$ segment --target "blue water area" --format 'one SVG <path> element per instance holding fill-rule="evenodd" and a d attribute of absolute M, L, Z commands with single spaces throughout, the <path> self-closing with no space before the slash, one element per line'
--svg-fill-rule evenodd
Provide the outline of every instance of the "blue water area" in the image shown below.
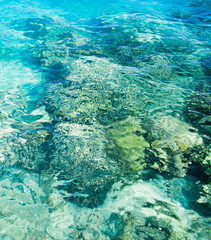
<path fill-rule="evenodd" d="M 211 5 L 209 0 L 147 0 L 100 0 L 96 1 L 84 0 L 31 0 L 8 1 L 2 0 L 0 4 L 0 173 L 0 238 L 10 240 L 37 240 L 44 239 L 67 240 L 149 240 L 197 240 L 210 239 L 211 201 L 211 166 L 210 129 L 211 115 L 210 76 L 211 51 L 210 46 L 210 23 Z"/>

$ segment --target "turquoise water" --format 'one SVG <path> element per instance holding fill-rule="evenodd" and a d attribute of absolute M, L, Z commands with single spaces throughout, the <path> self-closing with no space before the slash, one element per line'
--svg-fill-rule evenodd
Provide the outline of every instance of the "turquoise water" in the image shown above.
<path fill-rule="evenodd" d="M 211 172 L 210 127 L 211 100 L 210 93 L 210 35 L 210 18 L 211 6 L 208 0 L 165 1 L 119 0 L 96 1 L 84 0 L 2 1 L 0 3 L 0 168 L 0 238 L 9 240 L 44 239 L 67 240 L 71 239 L 96 240 L 168 239 L 172 240 L 185 239 L 210 239 L 211 193 L 210 176 Z"/>

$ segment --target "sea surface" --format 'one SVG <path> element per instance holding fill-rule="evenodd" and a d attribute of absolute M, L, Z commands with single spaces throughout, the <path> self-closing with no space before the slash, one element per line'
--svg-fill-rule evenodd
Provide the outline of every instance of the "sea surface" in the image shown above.
<path fill-rule="evenodd" d="M 204 240 L 211 239 L 211 150 L 210 146 L 211 120 L 210 69 L 211 65 L 211 3 L 207 0 L 78 0 L 0 0 L 0 239 L 11 240 L 71 240 L 196 240 Z"/>

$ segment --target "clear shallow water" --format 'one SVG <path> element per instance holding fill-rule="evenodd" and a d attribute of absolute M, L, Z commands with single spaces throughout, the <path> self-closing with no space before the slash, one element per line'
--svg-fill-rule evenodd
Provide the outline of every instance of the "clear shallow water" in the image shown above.
<path fill-rule="evenodd" d="M 1 28 L 0 53 L 0 159 L 1 163 L 0 192 L 0 235 L 2 239 L 177 239 L 210 239 L 210 234 L 210 105 L 210 6 L 209 1 L 146 1 L 58 1 L 49 1 L 0 1 L 0 24 Z"/>

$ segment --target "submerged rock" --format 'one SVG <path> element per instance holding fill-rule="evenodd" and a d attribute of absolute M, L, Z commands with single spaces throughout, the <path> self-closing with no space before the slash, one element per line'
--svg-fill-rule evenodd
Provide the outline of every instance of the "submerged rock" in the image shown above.
<path fill-rule="evenodd" d="M 159 80 L 167 80 L 169 81 L 171 79 L 172 75 L 173 74 L 170 60 L 166 57 L 167 56 L 156 54 L 158 55 L 153 56 L 153 54 L 149 59 L 147 66 L 145 66 L 144 70 L 151 76 Z"/>
<path fill-rule="evenodd" d="M 175 151 L 179 150 L 184 151 L 188 148 L 189 148 L 200 145 L 203 143 L 203 139 L 197 134 L 196 129 L 185 123 L 171 116 L 163 116 L 154 120 L 153 126 L 150 133 L 150 138 L 154 139 L 153 143 L 156 145 L 161 147 L 161 143 L 162 145 L 163 143 L 162 148 L 168 147 L 174 151 Z M 163 142 L 159 142 L 160 139 Z"/>
<path fill-rule="evenodd" d="M 102 129 L 98 126 L 93 126 L 65 123 L 56 125 L 50 145 L 51 150 L 50 157 L 51 160 L 50 165 L 50 171 L 59 179 L 68 180 L 68 183 L 63 186 L 58 186 L 61 191 L 68 192 L 65 198 L 81 206 L 94 207 L 102 204 L 106 196 L 107 191 L 111 188 L 111 186 L 117 179 L 119 174 L 119 170 L 114 162 L 106 156 L 104 149 L 106 141 Z"/>
<path fill-rule="evenodd" d="M 49 162 L 47 149 L 48 147 L 46 142 L 49 137 L 49 132 L 45 130 L 41 129 L 30 129 L 29 133 L 27 130 L 23 134 L 17 133 L 12 134 L 7 138 L 3 138 L 3 144 L 1 144 L 1 153 L 0 157 L 2 157 L 2 163 L 3 167 L 13 166 L 17 166 L 30 171 L 38 173 L 45 172 L 49 167 Z"/>
<path fill-rule="evenodd" d="M 53 19 L 44 16 L 39 18 L 29 18 L 17 20 L 13 21 L 10 25 L 12 28 L 18 31 L 22 31 L 24 36 L 34 40 L 22 54 L 22 58 L 24 62 L 31 63 L 37 65 L 41 65 L 46 73 L 45 77 L 51 80 L 59 80 L 64 79 L 67 74 L 68 70 L 67 65 L 71 63 L 72 59 L 72 50 L 75 46 L 71 27 L 63 25 L 54 21 Z M 63 69 L 63 71 L 60 70 Z"/>
<path fill-rule="evenodd" d="M 173 191 L 173 192 L 177 193 L 177 189 L 169 187 L 164 187 L 164 191 L 152 185 L 153 181 L 148 183 L 140 181 L 125 187 L 119 192 L 115 189 L 114 193 L 118 198 L 112 198 L 110 203 L 107 199 L 105 205 L 106 210 L 112 209 L 112 212 L 108 215 L 105 226 L 103 230 L 111 239 L 120 239 L 124 240 L 141 239 L 177 239 L 181 240 L 184 239 L 188 240 L 196 236 L 203 227 L 206 228 L 207 224 L 202 224 L 201 226 L 197 226 L 193 229 L 191 229 L 190 223 L 187 219 L 187 215 L 191 214 L 191 222 L 195 221 L 200 221 L 203 219 L 197 214 L 194 211 L 185 209 L 179 204 L 172 201 L 166 196 Z M 161 191 L 165 192 L 166 197 L 160 195 Z M 204 236 L 208 236 L 208 234 L 204 234 Z"/>
<path fill-rule="evenodd" d="M 198 184 L 199 192 L 200 195 L 196 202 L 195 202 L 192 204 L 193 208 L 201 214 L 207 216 L 211 217 L 211 183 L 205 184 L 200 184 L 202 183 Z"/>
<path fill-rule="evenodd" d="M 49 27 L 54 21 L 54 20 L 48 17 L 44 16 L 45 17 L 37 18 L 24 18 L 13 21 L 10 25 L 10 27 L 16 30 L 25 32 L 24 33 L 24 36 L 37 40 L 37 39 L 41 39 L 46 36 L 47 32 L 47 27 Z"/>
<path fill-rule="evenodd" d="M 9 139 L 5 137 L 1 145 L 1 151 L 0 158 L 2 172 L 7 167 L 17 167 L 22 168 L 30 172 L 42 174 L 46 174 L 62 182 L 57 187 L 65 199 L 73 202 L 80 206 L 95 207 L 102 204 L 106 197 L 107 192 L 111 187 L 113 183 L 119 179 L 121 172 L 116 163 L 105 154 L 105 145 L 107 141 L 104 136 L 103 129 L 99 125 L 91 126 L 72 123 L 61 123 L 56 125 L 48 125 L 48 132 L 40 127 L 40 130 L 26 131 L 19 136 L 13 134 Z"/>
<path fill-rule="evenodd" d="M 153 157 L 159 161 L 160 158 L 161 165 L 155 163 L 154 168 L 160 171 L 166 171 L 173 175 L 173 176 L 177 176 L 181 177 L 185 175 L 185 169 L 188 165 L 188 159 L 185 159 L 184 155 L 187 150 L 203 144 L 203 139 L 197 134 L 195 129 L 187 124 L 171 116 L 165 116 L 155 119 L 152 123 L 152 127 L 149 126 L 149 134 L 146 139 L 151 143 L 151 147 L 148 151 L 148 160 L 153 159 Z"/>
<path fill-rule="evenodd" d="M 143 111 L 144 104 L 139 104 L 142 96 L 139 93 L 141 86 L 137 82 L 139 77 L 135 75 L 133 71 L 129 69 L 125 71 L 122 70 L 120 65 L 111 63 L 108 59 L 92 57 L 84 57 L 77 60 L 72 63 L 72 70 L 63 83 L 57 84 L 49 84 L 48 93 L 43 101 L 46 104 L 47 110 L 53 117 L 56 121 L 69 121 L 84 124 L 92 124 L 94 121 L 106 126 L 118 120 L 126 119 L 130 115 L 134 115 Z M 131 77 L 130 73 L 133 74 Z"/>
<path fill-rule="evenodd" d="M 187 152 L 187 154 L 190 158 L 194 164 L 198 164 L 201 168 L 201 174 L 197 173 L 197 174 L 202 180 L 206 182 L 206 181 L 210 180 L 211 170 L 210 139 L 211 127 L 210 122 L 211 124 L 211 99 L 210 94 L 206 92 L 207 93 L 196 93 L 187 98 L 186 102 L 187 104 L 186 113 L 188 118 L 193 125 L 198 128 L 201 132 L 207 134 L 202 136 L 204 136 L 204 137 L 205 144 L 200 148 L 196 149 L 196 151 L 191 151 Z"/>
<path fill-rule="evenodd" d="M 210 94 L 203 94 L 197 93 L 192 95 L 186 100 L 187 104 L 187 110 L 186 110 L 189 120 L 190 118 L 191 123 L 197 127 L 198 127 L 206 133 L 210 134 L 211 132 L 211 125 L 210 127 L 211 119 L 211 98 Z"/>
<path fill-rule="evenodd" d="M 46 35 L 43 39 L 42 45 L 35 49 L 31 49 L 35 52 L 32 52 L 32 53 L 36 59 L 37 58 L 40 62 L 42 66 L 47 67 L 52 67 L 52 68 L 56 65 L 66 65 L 66 66 L 72 62 L 72 60 L 71 49 L 75 46 L 74 42 L 74 38 L 71 29 L 67 27 L 55 26 L 51 26 L 53 27 L 48 28 L 48 31 Z M 56 72 L 55 70 L 54 75 Z"/>
<path fill-rule="evenodd" d="M 114 123 L 107 128 L 107 137 L 109 141 L 106 146 L 106 150 L 109 156 L 115 160 L 126 175 L 140 172 L 140 170 L 145 170 L 150 168 L 160 172 L 161 173 L 166 172 L 173 176 L 181 177 L 185 176 L 189 164 L 196 162 L 193 156 L 196 156 L 203 147 L 203 139 L 196 133 L 194 128 L 175 118 L 170 116 L 164 116 L 154 120 L 153 122 L 149 123 L 130 117 L 123 121 L 118 121 Z M 208 165 L 207 160 L 204 159 L 206 155 L 203 155 L 204 163 L 204 170 Z M 146 125 L 150 124 L 150 126 Z"/>
<path fill-rule="evenodd" d="M 203 145 L 190 149 L 185 152 L 184 157 L 190 161 L 191 165 L 189 165 L 188 173 L 196 177 L 202 181 L 203 182 L 209 182 L 211 174 L 211 151 L 210 146 L 206 145 L 208 144 L 203 144 Z"/>
<path fill-rule="evenodd" d="M 206 155 L 204 159 L 202 159 L 201 164 L 204 169 L 205 174 L 207 174 L 210 178 L 211 174 L 211 149 L 209 149 L 206 153 Z"/>
<path fill-rule="evenodd" d="M 147 164 L 145 161 L 145 152 L 144 154 L 145 149 L 150 147 L 149 143 L 145 139 L 143 135 L 147 132 L 141 128 L 141 126 L 137 119 L 130 117 L 126 119 L 126 120 L 114 123 L 109 128 L 107 132 L 107 136 L 110 141 L 107 145 L 107 154 L 118 162 L 120 167 L 123 171 L 131 173 L 135 173 L 146 168 Z"/>
<path fill-rule="evenodd" d="M 65 185 L 59 185 L 58 189 L 63 193 L 65 198 L 81 206 L 94 207 L 102 204 L 111 185 L 121 176 L 133 174 L 150 167 L 161 172 L 167 172 L 174 176 L 184 176 L 183 167 L 187 168 L 189 160 L 185 158 L 186 151 L 196 146 L 200 146 L 203 142 L 194 129 L 174 118 L 169 116 L 154 120 L 147 133 L 142 127 L 142 124 L 133 118 L 127 116 L 142 116 L 147 112 L 145 107 L 160 102 L 160 86 L 156 81 L 171 80 L 173 75 L 170 58 L 165 56 L 164 53 L 181 53 L 185 50 L 186 54 L 191 54 L 194 49 L 188 41 L 175 38 L 161 39 L 162 30 L 160 24 L 150 23 L 145 33 L 141 34 L 141 30 L 135 27 L 133 31 L 125 31 L 121 24 L 117 27 L 107 26 L 100 20 L 96 24 L 96 28 L 91 29 L 99 44 L 95 49 L 83 44 L 78 47 L 74 38 L 73 32 L 70 27 L 63 27 L 55 25 L 52 19 L 39 18 L 41 19 L 25 19 L 12 24 L 14 29 L 24 31 L 24 35 L 37 41 L 39 45 L 31 49 L 31 53 L 44 69 L 47 81 L 45 95 L 42 102 L 52 119 L 51 134 L 46 129 L 24 134 L 19 142 L 13 144 L 13 152 L 18 160 L 14 163 L 31 171 L 48 173 L 59 180 L 64 181 Z M 118 62 L 129 67 L 112 63 L 113 59 L 108 60 L 108 56 L 117 58 Z M 114 42 L 112 46 L 106 47 L 110 41 Z M 146 49 L 152 54 L 146 57 Z M 154 50 L 159 50 L 159 55 L 154 54 Z M 104 136 L 104 126 L 108 135 Z M 169 91 L 166 95 L 169 103 Z M 142 67 L 142 71 L 134 67 Z M 155 30 L 149 29 L 156 25 Z M 107 58 L 99 58 L 105 55 Z M 155 78 L 156 82 L 150 80 Z"/>

